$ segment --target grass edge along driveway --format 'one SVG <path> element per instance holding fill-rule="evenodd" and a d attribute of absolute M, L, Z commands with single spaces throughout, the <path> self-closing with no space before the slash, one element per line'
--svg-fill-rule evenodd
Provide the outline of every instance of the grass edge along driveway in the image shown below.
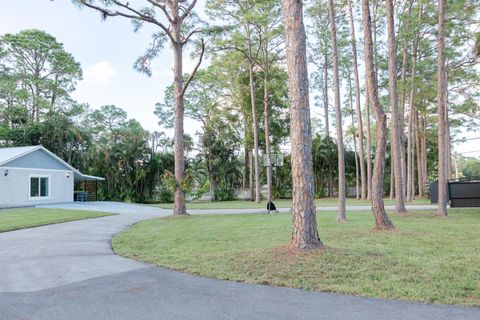
<path fill-rule="evenodd" d="M 95 218 L 113 215 L 112 213 L 97 212 L 89 211 L 68 210 L 44 208 L 16 208 L 14 209 L 0 209 L 0 233 L 22 229 L 47 225 L 73 221 Z"/>
<path fill-rule="evenodd" d="M 290 214 L 192 216 L 184 218 L 163 218 L 138 223 L 113 238 L 113 248 L 117 254 L 172 269 L 214 278 L 260 284 L 289 287 L 381 298 L 407 300 L 428 303 L 440 303 L 473 306 L 480 306 L 480 249 L 480 210 L 450 209 L 448 218 L 438 219 L 433 211 L 411 212 L 401 215 L 390 214 L 397 228 L 395 232 L 389 233 L 372 231 L 373 219 L 370 211 L 347 213 L 348 223 L 340 224 L 335 221 L 335 212 L 319 212 L 317 218 L 321 239 L 327 245 L 324 249 L 300 253 L 290 249 L 286 244 L 290 237 L 291 218 Z"/>
<path fill-rule="evenodd" d="M 268 201 L 264 200 L 260 203 L 244 200 L 235 200 L 231 201 L 219 201 L 215 202 L 201 201 L 186 202 L 187 209 L 201 209 L 205 210 L 214 209 L 256 209 L 260 208 L 265 209 Z M 316 207 L 334 206 L 338 206 L 338 198 L 320 198 L 316 200 Z M 346 204 L 354 206 L 367 206 L 371 205 L 371 201 L 367 200 L 358 200 L 350 198 L 346 198 Z M 273 201 L 277 208 L 291 208 L 292 199 L 277 199 Z M 430 200 L 425 198 L 417 198 L 412 202 L 406 204 L 409 205 L 417 205 L 430 204 Z M 173 209 L 173 203 L 160 203 L 158 204 L 148 204 L 148 205 L 166 209 Z M 384 198 L 385 205 L 395 205 L 395 199 Z"/>

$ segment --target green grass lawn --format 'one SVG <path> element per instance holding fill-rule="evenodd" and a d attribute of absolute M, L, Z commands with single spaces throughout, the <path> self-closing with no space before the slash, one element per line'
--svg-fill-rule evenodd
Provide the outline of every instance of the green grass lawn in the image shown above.
<path fill-rule="evenodd" d="M 187 203 L 187 209 L 238 209 L 261 208 L 266 208 L 267 201 L 263 200 L 260 204 L 254 202 L 241 200 L 234 200 L 236 201 L 212 202 L 191 202 Z M 322 198 L 316 200 L 317 207 L 334 206 L 338 205 L 338 198 Z M 273 201 L 278 208 L 289 208 L 291 205 L 291 199 L 279 199 Z M 357 200 L 349 198 L 346 201 L 347 205 L 370 205 L 370 201 L 366 200 Z M 430 199 L 423 198 L 419 198 L 408 204 L 413 204 L 417 205 L 422 204 L 430 204 Z M 155 204 L 152 206 L 157 206 L 161 208 L 168 209 L 173 208 L 173 204 L 167 203 L 163 203 L 161 204 Z M 384 199 L 386 205 L 395 205 L 395 200 L 388 199 Z"/>
<path fill-rule="evenodd" d="M 10 231 L 32 227 L 78 220 L 100 217 L 112 215 L 113 214 L 107 213 L 84 211 L 54 209 L 33 208 L 20 208 L 16 209 L 0 209 L 0 232 Z"/>
<path fill-rule="evenodd" d="M 397 228 L 397 232 L 389 233 L 373 231 L 373 218 L 370 212 L 352 212 L 347 214 L 349 221 L 344 224 L 335 223 L 335 212 L 318 212 L 318 221 L 320 236 L 325 245 L 324 249 L 301 253 L 291 249 L 286 245 L 290 239 L 291 218 L 290 214 L 252 215 L 191 216 L 184 218 L 162 218 L 136 224 L 113 239 L 113 247 L 118 254 L 173 269 L 210 277 L 253 283 L 273 285 L 392 299 L 410 300 L 428 303 L 442 303 L 480 306 L 480 209 L 450 209 L 448 218 L 437 218 L 432 211 L 411 212 L 402 216 L 390 214 Z"/>

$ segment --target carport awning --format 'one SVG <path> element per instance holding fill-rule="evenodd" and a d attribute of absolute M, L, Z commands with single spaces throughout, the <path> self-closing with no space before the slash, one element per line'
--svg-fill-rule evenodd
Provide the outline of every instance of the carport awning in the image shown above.
<path fill-rule="evenodd" d="M 87 181 L 104 181 L 105 179 L 105 178 L 94 176 L 82 174 L 81 172 L 75 172 L 74 177 L 74 178 L 76 182 Z"/>

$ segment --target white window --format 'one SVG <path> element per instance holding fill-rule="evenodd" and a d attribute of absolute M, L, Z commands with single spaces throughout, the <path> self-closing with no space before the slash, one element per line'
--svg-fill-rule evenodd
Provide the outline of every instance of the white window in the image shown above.
<path fill-rule="evenodd" d="M 51 195 L 49 193 L 50 191 L 50 186 L 49 182 L 50 180 L 48 176 L 31 176 L 30 179 L 30 198 L 36 199 L 41 198 L 47 198 Z"/>

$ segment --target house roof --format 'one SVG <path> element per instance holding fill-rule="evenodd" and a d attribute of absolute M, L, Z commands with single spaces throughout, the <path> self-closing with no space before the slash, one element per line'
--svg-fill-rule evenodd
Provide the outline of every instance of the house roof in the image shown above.
<path fill-rule="evenodd" d="M 6 163 L 14 160 L 20 157 L 28 154 L 32 152 L 41 148 L 43 146 L 28 146 L 24 147 L 18 147 L 0 148 L 0 165 L 2 165 Z"/>
<path fill-rule="evenodd" d="M 0 148 L 0 166 L 8 163 L 16 159 L 20 158 L 38 150 L 42 150 L 44 152 L 49 156 L 62 164 L 67 168 L 73 171 L 75 179 L 81 181 L 106 180 L 101 177 L 92 176 L 83 174 L 77 169 L 76 169 L 56 155 L 47 149 L 40 145 L 35 146 L 17 147 Z"/>

